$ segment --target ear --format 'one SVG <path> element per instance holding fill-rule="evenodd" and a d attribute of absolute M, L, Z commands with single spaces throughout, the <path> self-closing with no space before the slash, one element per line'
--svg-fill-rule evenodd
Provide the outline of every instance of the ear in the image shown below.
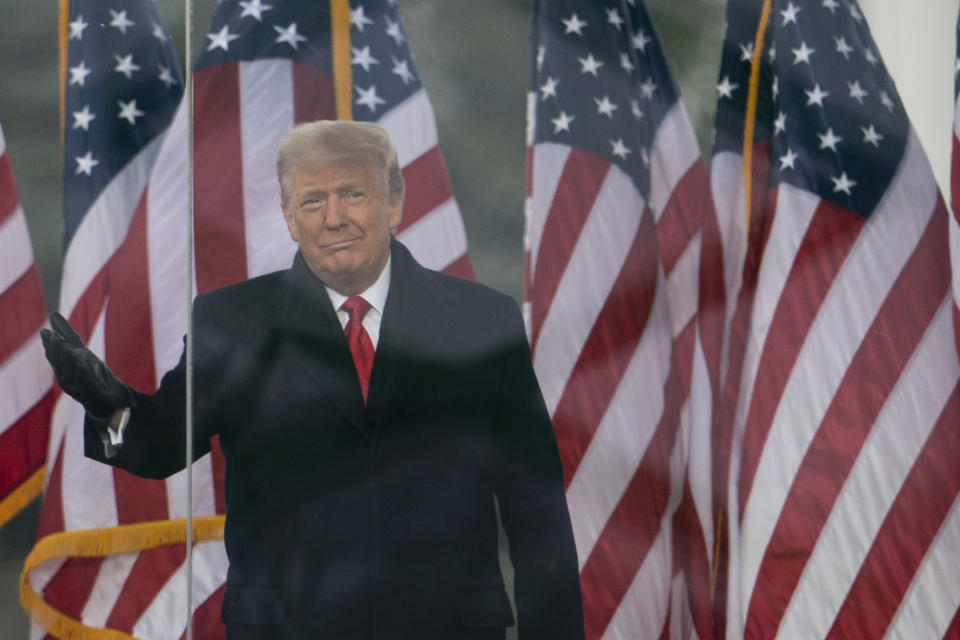
<path fill-rule="evenodd" d="M 395 232 L 398 228 L 402 219 L 403 198 L 401 198 L 395 203 L 389 204 L 389 216 L 388 220 L 390 229 Z"/>
<path fill-rule="evenodd" d="M 286 224 L 291 237 L 295 242 L 299 243 L 299 231 L 294 219 L 293 214 L 289 213 L 287 209 L 283 209 L 283 217 Z"/>

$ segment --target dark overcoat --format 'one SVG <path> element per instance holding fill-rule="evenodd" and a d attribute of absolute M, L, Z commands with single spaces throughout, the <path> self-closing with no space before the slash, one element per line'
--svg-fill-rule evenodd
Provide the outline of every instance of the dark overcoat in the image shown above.
<path fill-rule="evenodd" d="M 194 306 L 194 453 L 204 455 L 217 433 L 226 461 L 226 548 L 229 564 L 222 614 L 229 638 L 460 639 L 502 638 L 513 617 L 499 568 L 497 503 L 515 571 L 515 592 L 520 640 L 583 638 L 583 625 L 577 563 L 555 437 L 535 378 L 519 309 L 513 299 L 480 285 L 422 268 L 402 245 L 392 242 L 392 277 L 365 407 L 346 341 L 324 287 L 298 254 L 291 268 L 198 296 Z M 119 454 L 108 461 L 92 425 L 87 424 L 86 455 L 146 477 L 163 478 L 184 467 L 184 363 L 182 359 L 153 395 L 138 394 Z"/>

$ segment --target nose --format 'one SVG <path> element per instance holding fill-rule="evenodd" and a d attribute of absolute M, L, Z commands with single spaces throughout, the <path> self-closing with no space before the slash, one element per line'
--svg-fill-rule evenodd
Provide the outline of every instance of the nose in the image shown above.
<path fill-rule="evenodd" d="M 326 210 L 326 214 L 324 218 L 324 223 L 327 228 L 334 229 L 339 228 L 347 224 L 346 212 L 346 204 L 339 198 L 331 198 Z"/>

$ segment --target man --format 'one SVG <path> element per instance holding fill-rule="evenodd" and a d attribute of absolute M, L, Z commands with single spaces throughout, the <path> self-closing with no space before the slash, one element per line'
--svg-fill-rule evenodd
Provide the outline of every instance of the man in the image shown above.
<path fill-rule="evenodd" d="M 502 638 L 513 620 L 499 568 L 495 500 L 499 507 L 515 571 L 515 593 L 520 640 L 583 638 L 578 570 L 555 439 L 533 372 L 521 318 L 513 300 L 491 289 L 422 268 L 392 235 L 401 220 L 404 185 L 394 149 L 383 129 L 368 123 L 329 121 L 299 125 L 284 138 L 278 156 L 283 215 L 299 250 L 291 268 L 199 296 L 194 305 L 194 453 L 209 451 L 209 438 L 217 433 L 227 462 L 225 546 L 230 563 L 222 612 L 228 638 Z M 60 385 L 86 406 L 85 454 L 145 477 L 163 478 L 184 467 L 184 361 L 165 375 L 156 394 L 132 392 L 87 350 L 62 318 L 54 318 L 54 332 L 44 331 L 44 344 Z"/>

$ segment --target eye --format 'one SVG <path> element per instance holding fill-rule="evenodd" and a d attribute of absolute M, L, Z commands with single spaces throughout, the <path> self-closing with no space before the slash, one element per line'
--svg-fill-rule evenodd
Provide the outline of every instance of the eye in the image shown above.
<path fill-rule="evenodd" d="M 299 210 L 310 211 L 316 210 L 320 208 L 322 204 L 322 200 L 318 198 L 308 198 L 301 201 L 299 206 Z"/>
<path fill-rule="evenodd" d="M 346 194 L 346 199 L 353 201 L 358 201 L 364 199 L 365 193 L 361 191 L 351 191 Z"/>

